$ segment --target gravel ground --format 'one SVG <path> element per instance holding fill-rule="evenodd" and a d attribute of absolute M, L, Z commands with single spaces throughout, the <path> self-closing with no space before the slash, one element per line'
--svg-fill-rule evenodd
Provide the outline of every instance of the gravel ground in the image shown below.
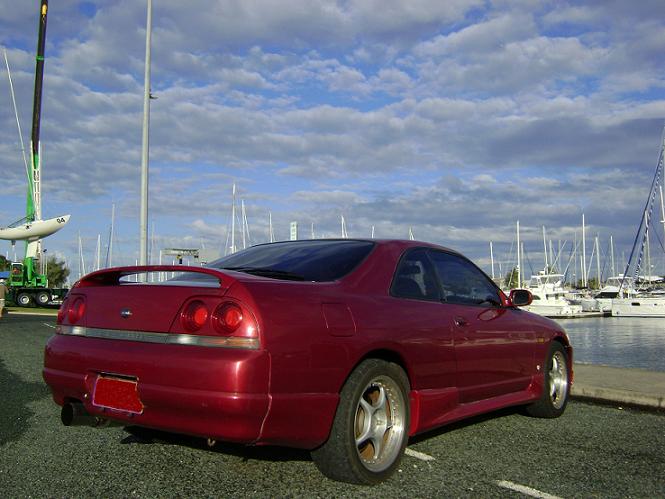
<path fill-rule="evenodd" d="M 561 497 L 665 497 L 665 415 L 590 405 L 573 400 L 564 416 L 556 420 L 539 420 L 523 416 L 515 411 L 502 411 L 412 439 L 410 448 L 433 458 L 432 462 L 405 455 L 400 472 L 387 482 L 375 487 L 354 486 L 328 481 L 317 471 L 307 452 L 280 448 L 250 448 L 224 444 L 209 449 L 202 440 L 165 433 L 121 427 L 101 429 L 61 426 L 58 410 L 41 378 L 43 346 L 53 331 L 53 318 L 8 315 L 0 319 L 0 393 L 4 394 L 0 409 L 0 491 L 4 498 L 38 497 L 336 497 L 525 497 L 507 488 L 512 483 Z"/>

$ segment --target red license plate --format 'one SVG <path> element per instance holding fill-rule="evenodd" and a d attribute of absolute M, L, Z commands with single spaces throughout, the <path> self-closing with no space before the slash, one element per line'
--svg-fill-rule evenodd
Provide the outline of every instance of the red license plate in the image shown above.
<path fill-rule="evenodd" d="M 97 376 L 93 393 L 93 405 L 132 413 L 139 414 L 143 412 L 143 405 L 139 397 L 137 387 L 137 381 L 134 379 L 129 379 L 105 376 Z"/>

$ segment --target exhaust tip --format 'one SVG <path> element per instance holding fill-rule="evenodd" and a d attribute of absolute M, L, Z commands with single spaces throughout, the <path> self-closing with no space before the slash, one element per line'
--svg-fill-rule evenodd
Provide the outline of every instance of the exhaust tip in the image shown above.
<path fill-rule="evenodd" d="M 73 403 L 66 403 L 62 406 L 61 415 L 61 421 L 64 426 L 72 426 L 74 419 L 74 415 L 76 411 Z"/>
<path fill-rule="evenodd" d="M 64 426 L 88 426 L 97 427 L 105 421 L 103 419 L 91 415 L 87 412 L 83 404 L 78 402 L 70 402 L 63 405 L 61 412 L 61 421 Z"/>

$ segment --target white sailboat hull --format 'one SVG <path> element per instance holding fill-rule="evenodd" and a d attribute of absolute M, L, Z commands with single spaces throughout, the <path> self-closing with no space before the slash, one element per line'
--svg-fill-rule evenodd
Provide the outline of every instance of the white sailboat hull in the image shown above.
<path fill-rule="evenodd" d="M 523 308 L 533 313 L 551 318 L 561 318 L 579 316 L 582 312 L 582 307 L 578 305 L 574 305 L 565 303 L 540 303 L 536 304 L 532 304 Z"/>
<path fill-rule="evenodd" d="M 661 297 L 633 297 L 635 298 L 618 299 L 612 300 L 612 316 L 625 317 L 660 317 L 665 318 L 665 298 Z"/>
<path fill-rule="evenodd" d="M 583 312 L 600 312 L 607 313 L 611 312 L 613 299 L 611 298 L 586 298 L 581 300 L 581 304 Z"/>
<path fill-rule="evenodd" d="M 46 220 L 38 220 L 28 223 L 24 223 L 14 227 L 0 228 L 0 240 L 21 241 L 36 241 L 42 238 L 50 235 L 61 229 L 70 220 L 70 214 Z"/>

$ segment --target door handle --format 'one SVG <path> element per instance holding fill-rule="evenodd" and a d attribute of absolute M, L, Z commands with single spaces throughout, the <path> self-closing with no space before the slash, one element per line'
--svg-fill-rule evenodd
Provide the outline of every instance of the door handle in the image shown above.
<path fill-rule="evenodd" d="M 464 318 L 462 317 L 456 317 L 454 320 L 454 324 L 459 327 L 464 327 L 469 325 L 468 321 Z"/>

